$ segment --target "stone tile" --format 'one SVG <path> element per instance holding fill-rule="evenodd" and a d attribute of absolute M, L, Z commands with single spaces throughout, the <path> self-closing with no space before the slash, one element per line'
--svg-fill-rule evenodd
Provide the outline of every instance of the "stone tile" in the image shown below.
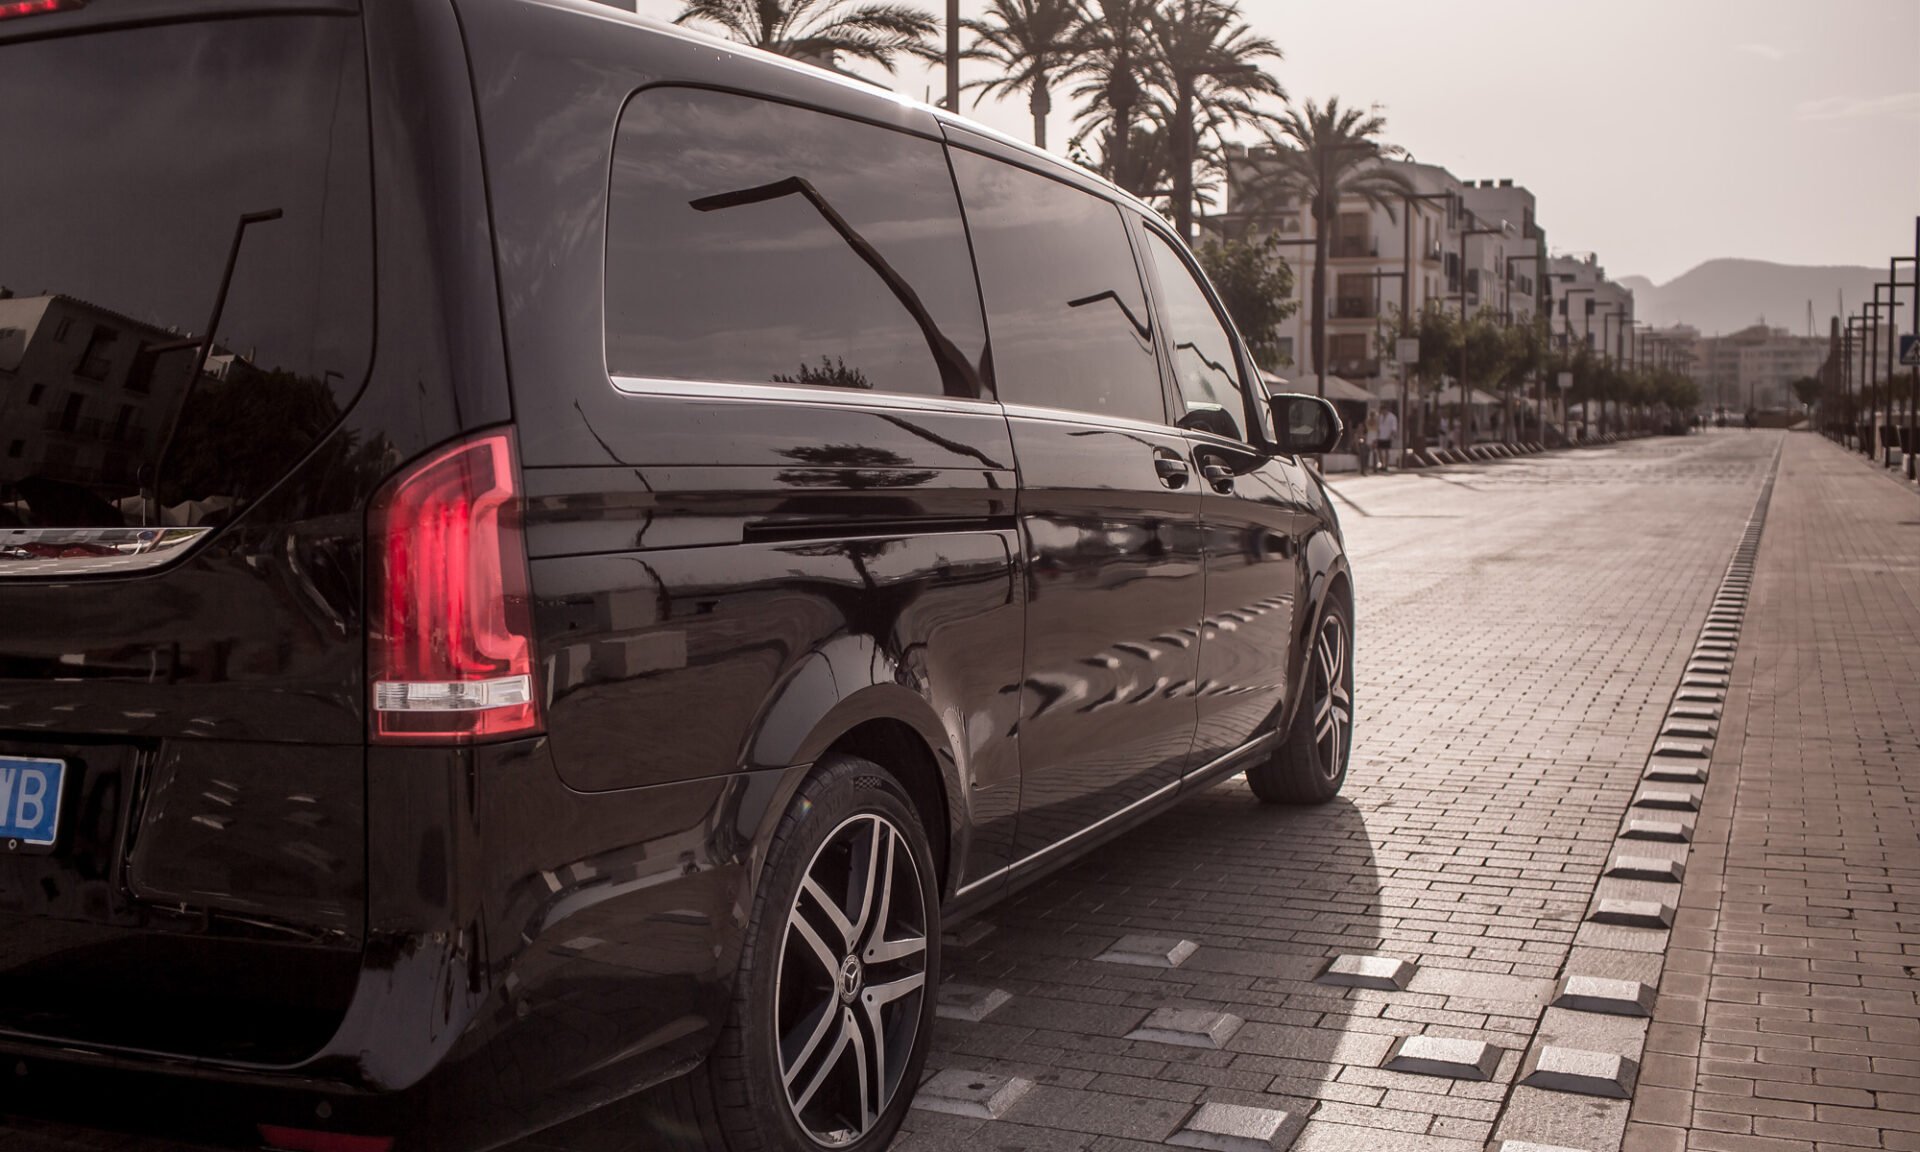
<path fill-rule="evenodd" d="M 1295 1112 L 1210 1102 L 1199 1106 L 1166 1141 L 1172 1145 L 1205 1149 L 1215 1152 L 1263 1152 L 1290 1148 L 1304 1124 L 1306 1119 Z"/>
<path fill-rule="evenodd" d="M 1670 928 L 1673 922 L 1675 909 L 1670 905 L 1653 901 L 1614 899 L 1602 899 L 1589 918 L 1597 923 L 1626 927 L 1653 928 Z"/>
<path fill-rule="evenodd" d="M 1134 1030 L 1126 1035 L 1128 1040 L 1153 1042 L 1185 1047 L 1218 1049 L 1224 1047 L 1245 1022 L 1241 1017 L 1230 1013 L 1197 1009 L 1164 1007 L 1154 1011 Z"/>
<path fill-rule="evenodd" d="M 1637 980 L 1623 980 L 1589 976 L 1569 975 L 1560 982 L 1552 1003 L 1557 1007 L 1572 1010 L 1626 1016 L 1651 1017 L 1657 994 L 1652 986 Z"/>
<path fill-rule="evenodd" d="M 1005 990 L 951 982 L 940 984 L 936 994 L 936 1015 L 942 1018 L 974 1022 L 983 1020 L 1012 998 Z"/>
<path fill-rule="evenodd" d="M 1501 1051 L 1494 1045 L 1481 1041 L 1425 1036 L 1404 1037 L 1394 1045 L 1382 1066 L 1388 1070 L 1430 1076 L 1479 1081 L 1490 1080 L 1500 1061 Z"/>
<path fill-rule="evenodd" d="M 1155 968 L 1178 968 L 1199 948 L 1193 941 L 1172 937 L 1141 935 L 1128 935 L 1122 937 L 1095 958 L 1101 962 Z"/>
<path fill-rule="evenodd" d="M 1404 960 L 1385 956 L 1355 955 L 1341 955 L 1333 958 L 1324 970 L 1316 978 L 1316 982 L 1329 985 L 1397 991 L 1406 988 L 1417 970 L 1416 966 Z"/>
<path fill-rule="evenodd" d="M 1667 883 L 1679 883 L 1684 879 L 1685 865 L 1683 861 L 1671 858 L 1622 854 L 1614 856 L 1608 864 L 1605 875 L 1616 878 L 1653 881 Z"/>
<path fill-rule="evenodd" d="M 936 1073 L 920 1086 L 913 1099 L 913 1108 L 979 1119 L 997 1120 L 1034 1088 L 1033 1081 L 1020 1078 L 952 1069 L 946 1069 Z"/>
<path fill-rule="evenodd" d="M 1546 1046 L 1531 1055 L 1522 1069 L 1521 1084 L 1540 1089 L 1619 1099 L 1631 1099 L 1638 1072 L 1637 1063 L 1630 1058 L 1614 1054 L 1553 1046 Z"/>

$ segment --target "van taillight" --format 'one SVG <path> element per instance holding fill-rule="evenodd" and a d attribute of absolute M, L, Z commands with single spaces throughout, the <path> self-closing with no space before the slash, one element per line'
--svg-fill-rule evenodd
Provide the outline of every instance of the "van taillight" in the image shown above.
<path fill-rule="evenodd" d="M 527 559 L 522 532 L 515 445 L 511 431 L 498 429 L 438 450 L 387 482 L 375 496 L 370 513 L 369 547 L 373 563 L 369 668 L 373 694 L 372 739 L 384 743 L 459 743 L 534 734 L 542 729 L 535 692 Z"/>

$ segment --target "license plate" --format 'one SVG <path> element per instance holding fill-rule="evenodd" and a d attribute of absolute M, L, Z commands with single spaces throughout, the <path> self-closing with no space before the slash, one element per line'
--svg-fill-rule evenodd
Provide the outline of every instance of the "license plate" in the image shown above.
<path fill-rule="evenodd" d="M 0 756 L 0 846 L 10 852 L 51 849 L 57 837 L 66 765 L 63 760 Z"/>

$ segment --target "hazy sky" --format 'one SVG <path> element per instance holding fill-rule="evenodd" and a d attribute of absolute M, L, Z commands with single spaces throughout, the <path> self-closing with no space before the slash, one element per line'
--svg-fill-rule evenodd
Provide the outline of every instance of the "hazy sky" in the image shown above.
<path fill-rule="evenodd" d="M 1799 264 L 1884 264 L 1895 251 L 1911 253 L 1920 201 L 1920 0 L 1360 0 L 1241 0 L 1248 20 L 1286 53 L 1275 71 L 1291 97 L 1381 104 L 1391 140 L 1464 179 L 1511 178 L 1533 189 L 1553 249 L 1597 252 L 1611 275 L 1641 274 L 1663 283 L 1707 258 L 1739 256 Z M 1005 132 L 1032 135 L 1024 98 L 965 109 Z M 908 65 L 892 85 L 916 97 L 943 90 L 939 73 Z M 1065 99 L 1057 95 L 1049 142 L 1063 151 L 1073 123 Z M 679 10 L 674 0 L 638 0 L 643 14 L 669 17 Z M 963 15 L 977 15 L 985 0 L 961 0 Z"/>

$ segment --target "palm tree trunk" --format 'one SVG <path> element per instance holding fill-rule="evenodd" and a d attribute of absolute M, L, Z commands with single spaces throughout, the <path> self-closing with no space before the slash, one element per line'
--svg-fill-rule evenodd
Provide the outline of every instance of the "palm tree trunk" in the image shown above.
<path fill-rule="evenodd" d="M 1191 82 L 1183 80 L 1177 85 L 1174 135 L 1172 186 L 1176 227 L 1182 240 L 1190 244 L 1193 239 L 1192 197 L 1193 163 L 1193 108 L 1194 90 Z"/>
<path fill-rule="evenodd" d="M 1317 378 L 1318 395 L 1325 396 L 1325 374 L 1326 280 L 1325 269 L 1330 246 L 1327 224 L 1328 211 L 1324 196 L 1317 196 L 1314 205 L 1314 265 L 1311 283 L 1312 300 L 1311 319 L 1312 362 Z"/>
<path fill-rule="evenodd" d="M 1051 109 L 1049 78 L 1044 70 L 1036 70 L 1032 83 L 1029 104 L 1033 120 L 1033 137 L 1035 146 L 1044 150 L 1047 146 L 1047 119 Z"/>

